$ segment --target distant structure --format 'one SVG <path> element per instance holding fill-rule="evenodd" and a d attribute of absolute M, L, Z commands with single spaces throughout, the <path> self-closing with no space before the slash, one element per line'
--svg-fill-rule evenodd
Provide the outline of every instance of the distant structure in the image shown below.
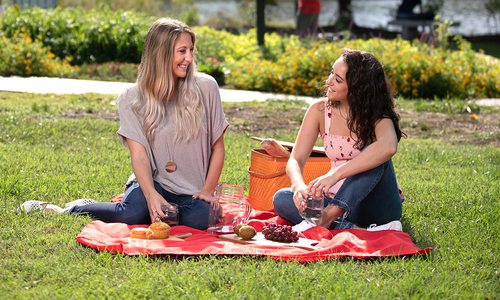
<path fill-rule="evenodd" d="M 435 16 L 434 12 L 431 11 L 427 12 L 423 12 L 422 5 L 422 0 L 403 0 L 399 6 L 397 11 L 396 20 L 433 20 Z M 420 6 L 420 12 L 415 14 L 414 10 L 416 6 Z"/>
<path fill-rule="evenodd" d="M 425 12 L 422 7 L 422 0 L 403 0 L 398 7 L 396 18 L 388 23 L 390 25 L 394 25 L 401 26 L 402 30 L 402 38 L 410 40 L 416 38 L 418 38 L 420 34 L 418 29 L 419 27 L 426 28 L 426 26 L 433 35 L 434 33 L 434 24 L 435 12 L 431 11 Z M 414 10 L 417 6 L 421 6 L 418 13 L 414 12 Z M 460 24 L 456 22 L 451 22 L 451 26 L 457 26 Z"/>
<path fill-rule="evenodd" d="M 17 4 L 22 8 L 33 7 L 38 6 L 36 7 L 47 8 L 55 8 L 57 4 L 56 2 L 58 2 L 55 0 L 12 0 L 13 4 Z"/>

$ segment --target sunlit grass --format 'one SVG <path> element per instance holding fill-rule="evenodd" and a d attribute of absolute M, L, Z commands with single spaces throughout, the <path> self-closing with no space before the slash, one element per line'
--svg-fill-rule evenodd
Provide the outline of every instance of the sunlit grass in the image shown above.
<path fill-rule="evenodd" d="M 419 247 L 434 247 L 429 256 L 360 261 L 347 259 L 305 264 L 280 262 L 258 257 L 192 257 L 175 259 L 167 257 L 130 257 L 91 250 L 76 243 L 75 238 L 90 219 L 86 217 L 36 213 L 28 215 L 12 213 L 19 204 L 30 199 L 40 199 L 60 205 L 83 196 L 105 202 L 123 191 L 124 183 L 131 171 L 128 153 L 116 136 L 118 125 L 115 97 L 98 95 L 62 96 L 0 93 L 0 250 L 0 293 L 4 299 L 84 299 L 101 298 L 124 299 L 153 298 L 236 299 L 392 299 L 396 298 L 437 299 L 497 299 L 500 294 L 498 273 L 500 246 L 499 242 L 500 150 L 494 146 L 453 145 L 434 139 L 403 139 L 394 160 L 396 171 L 406 196 L 403 208 L 403 226 Z M 243 185 L 248 194 L 250 150 L 259 144 L 249 138 L 254 132 L 230 126 L 226 139 L 226 161 L 221 181 Z M 257 107 L 265 109 L 270 116 L 277 117 L 286 110 L 296 110 L 296 120 L 302 119 L 304 103 L 271 101 L 264 103 L 223 103 L 226 109 L 252 110 Z M 287 130 L 282 129 L 272 133 L 273 137 L 292 141 L 297 127 Z"/>

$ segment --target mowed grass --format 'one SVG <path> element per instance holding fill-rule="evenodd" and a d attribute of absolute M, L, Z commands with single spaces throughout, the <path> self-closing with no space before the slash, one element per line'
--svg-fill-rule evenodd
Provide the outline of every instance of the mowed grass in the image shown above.
<path fill-rule="evenodd" d="M 38 95 L 0 92 L 0 251 L 0 294 L 2 299 L 146 299 L 163 298 L 224 299 L 492 299 L 500 298 L 499 265 L 500 210 L 499 205 L 500 150 L 495 146 L 452 145 L 436 140 L 403 139 L 394 160 L 398 178 L 405 192 L 403 226 L 420 248 L 433 247 L 429 256 L 366 260 L 344 259 L 313 263 L 280 262 L 260 257 L 228 257 L 212 256 L 180 258 L 162 257 L 131 257 L 92 250 L 77 243 L 75 238 L 91 219 L 87 217 L 36 213 L 28 215 L 14 213 L 17 206 L 26 200 L 39 199 L 61 205 L 78 198 L 91 198 L 105 202 L 123 191 L 124 183 L 131 171 L 127 149 L 120 143 L 115 133 L 118 128 L 115 97 L 98 95 Z M 248 138 L 253 132 L 230 130 L 226 136 L 226 162 L 221 181 L 244 185 L 248 194 L 250 149 L 259 145 Z M 271 133 L 272 137 L 292 140 L 298 127 Z M 272 113 L 283 102 L 268 102 L 265 107 Z M 241 109 L 251 110 L 255 103 L 240 103 Z M 298 107 L 306 103 L 293 103 Z"/>

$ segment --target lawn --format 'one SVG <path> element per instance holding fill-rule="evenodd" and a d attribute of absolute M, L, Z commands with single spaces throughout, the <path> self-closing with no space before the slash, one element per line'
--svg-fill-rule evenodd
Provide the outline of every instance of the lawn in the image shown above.
<path fill-rule="evenodd" d="M 493 134 L 487 134 L 488 139 L 449 139 L 449 131 L 431 135 L 412 135 L 401 142 L 394 161 L 399 180 L 406 194 L 402 223 L 419 248 L 433 247 L 429 256 L 366 260 L 346 259 L 304 264 L 277 261 L 258 257 L 195 257 L 180 259 L 165 257 L 131 257 L 95 251 L 80 245 L 74 239 L 89 221 L 88 217 L 35 213 L 29 215 L 13 213 L 17 206 L 26 200 L 39 199 L 60 205 L 78 198 L 90 198 L 105 202 L 123 191 L 124 183 L 131 171 L 127 150 L 119 142 L 115 133 L 118 127 L 115 97 L 98 95 L 38 95 L 0 92 L 0 198 L 3 208 L 0 212 L 0 250 L 0 294 L 2 299 L 127 299 L 148 298 L 241 299 L 409 299 L 500 299 L 499 267 L 500 263 L 500 209 L 499 204 L 500 150 L 498 146 L 498 110 L 490 111 L 489 119 L 496 119 Z M 269 101 L 265 103 L 224 103 L 231 126 L 226 136 L 226 162 L 221 182 L 242 184 L 248 193 L 250 149 L 259 145 L 249 136 L 258 135 L 293 141 L 306 105 L 302 102 Z M 268 118 L 284 125 L 271 128 L 260 127 Z M 262 112 L 261 118 L 248 119 L 242 112 Z M 403 120 L 410 131 L 415 128 L 428 132 L 429 128 L 413 127 L 411 120 Z M 440 116 L 453 119 L 456 113 L 441 112 Z M 407 115 L 415 107 L 403 103 Z M 287 123 L 277 117 L 286 112 Z"/>

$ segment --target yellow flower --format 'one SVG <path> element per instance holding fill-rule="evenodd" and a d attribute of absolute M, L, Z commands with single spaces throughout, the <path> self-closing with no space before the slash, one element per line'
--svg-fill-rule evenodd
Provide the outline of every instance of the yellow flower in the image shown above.
<path fill-rule="evenodd" d="M 478 115 L 474 113 L 470 115 L 470 118 L 475 121 L 478 121 L 479 119 Z"/>
<path fill-rule="evenodd" d="M 32 40 L 30 36 L 29 35 L 25 35 L 24 38 L 26 44 L 28 44 L 32 43 Z"/>

